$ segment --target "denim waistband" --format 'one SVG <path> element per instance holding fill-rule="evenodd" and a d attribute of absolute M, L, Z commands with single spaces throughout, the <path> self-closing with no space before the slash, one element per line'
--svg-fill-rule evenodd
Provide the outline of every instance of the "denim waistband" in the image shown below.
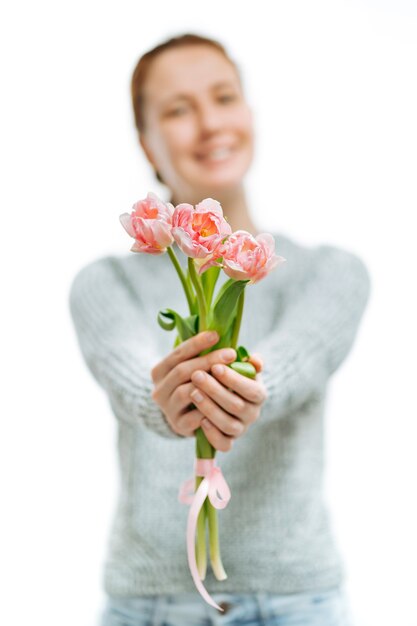
<path fill-rule="evenodd" d="M 155 596 L 151 595 L 122 598 L 112 596 L 108 597 L 107 612 L 124 619 L 127 626 L 147 624 L 154 626 L 162 626 L 169 621 L 170 626 L 223 626 L 242 623 L 266 624 L 271 623 L 274 618 L 280 618 L 279 625 L 293 624 L 296 615 L 304 626 L 324 626 L 349 626 L 347 611 L 343 590 L 338 587 L 333 589 L 290 594 L 255 593 L 249 594 L 227 593 L 212 593 L 212 597 L 225 611 L 221 612 L 209 605 L 195 592 Z M 113 626 L 112 621 L 103 622 L 101 626 Z"/>

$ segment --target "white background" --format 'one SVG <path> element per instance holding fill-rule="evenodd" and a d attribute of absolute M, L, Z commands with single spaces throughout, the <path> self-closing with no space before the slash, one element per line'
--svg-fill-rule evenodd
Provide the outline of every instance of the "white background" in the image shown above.
<path fill-rule="evenodd" d="M 348 589 L 357 626 L 417 625 L 416 592 L 416 360 L 416 233 L 411 221 L 416 212 L 417 130 L 417 24 L 410 0 L 295 1 L 243 3 L 235 1 L 187 2 L 45 2 L 5 2 L 0 16 L 1 100 L 1 271 L 2 314 L 1 519 L 1 621 L 8 626 L 41 623 L 45 626 L 94 626 L 104 598 L 100 583 L 107 539 L 117 491 L 116 424 L 104 394 L 87 371 L 77 345 L 67 303 L 70 281 L 81 266 L 102 254 L 126 252 L 129 243 L 117 217 L 151 189 L 166 198 L 166 190 L 157 184 L 138 147 L 129 97 L 130 75 L 140 55 L 166 37 L 190 31 L 220 39 L 241 67 L 248 97 L 256 112 L 257 157 L 247 181 L 251 207 L 263 230 L 279 230 L 304 244 L 327 243 L 342 246 L 362 256 L 372 275 L 372 294 L 353 349 L 332 380 L 327 411 L 327 490 L 335 527 L 348 570 Z"/>

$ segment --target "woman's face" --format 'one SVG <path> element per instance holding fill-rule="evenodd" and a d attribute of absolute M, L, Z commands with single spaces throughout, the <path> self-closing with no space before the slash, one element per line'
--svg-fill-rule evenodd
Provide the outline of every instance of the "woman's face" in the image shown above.
<path fill-rule="evenodd" d="M 254 145 L 252 112 L 244 98 L 236 71 L 233 66 L 220 52 L 209 46 L 201 45 L 190 45 L 176 49 L 166 50 L 153 61 L 144 88 L 144 115 L 145 129 L 141 136 L 141 144 L 149 160 L 171 190 L 176 202 L 196 202 L 205 197 L 220 197 L 222 193 L 240 186 L 253 158 Z"/>

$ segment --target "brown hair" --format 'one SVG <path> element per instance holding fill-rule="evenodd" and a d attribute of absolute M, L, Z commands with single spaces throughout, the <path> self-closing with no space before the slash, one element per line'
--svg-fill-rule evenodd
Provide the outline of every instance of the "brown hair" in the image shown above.
<path fill-rule="evenodd" d="M 166 50 L 188 45 L 208 45 L 221 52 L 228 61 L 234 66 L 241 84 L 242 82 L 238 66 L 235 62 L 228 54 L 224 46 L 219 42 L 210 38 L 190 33 L 188 33 L 171 38 L 159 44 L 141 56 L 133 72 L 131 82 L 131 95 L 135 121 L 135 124 L 139 134 L 143 132 L 145 127 L 144 118 L 144 87 L 149 70 L 153 60 L 161 53 Z M 159 173 L 156 170 L 155 174 L 159 182 L 164 183 Z"/>

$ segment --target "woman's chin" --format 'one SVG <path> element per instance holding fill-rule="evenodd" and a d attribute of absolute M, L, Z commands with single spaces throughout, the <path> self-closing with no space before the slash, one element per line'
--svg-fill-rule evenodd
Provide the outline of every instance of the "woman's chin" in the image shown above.
<path fill-rule="evenodd" d="M 214 191 L 212 193 L 218 192 L 219 193 L 233 189 L 241 186 L 248 168 L 236 168 L 232 169 L 224 168 L 215 172 L 208 170 L 199 176 L 195 186 L 202 189 L 209 189 Z"/>

